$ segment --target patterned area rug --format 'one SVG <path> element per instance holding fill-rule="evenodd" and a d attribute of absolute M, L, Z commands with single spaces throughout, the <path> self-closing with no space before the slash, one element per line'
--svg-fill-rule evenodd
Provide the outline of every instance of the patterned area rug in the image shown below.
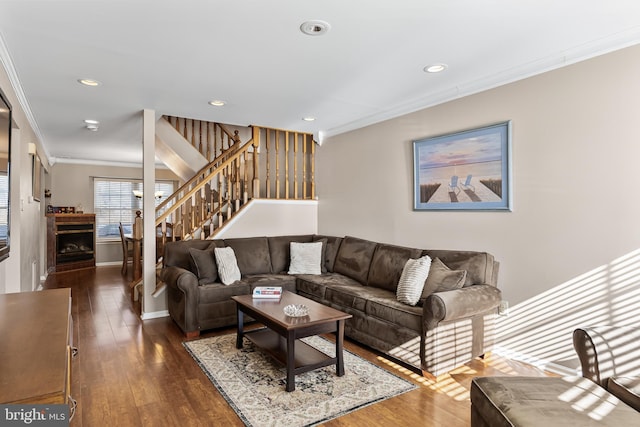
<path fill-rule="evenodd" d="M 247 426 L 261 427 L 266 426 L 312 426 L 363 407 L 417 388 L 414 384 L 391 373 L 345 350 L 344 355 L 345 375 L 341 377 L 336 376 L 334 365 L 295 376 L 296 387 L 294 392 L 286 392 L 284 388 L 286 375 L 285 368 L 269 356 L 263 353 L 246 339 L 242 350 L 235 349 L 236 334 L 230 334 L 182 343 L 212 382 Z M 314 336 L 302 340 L 332 357 L 335 353 L 335 344 L 321 337 Z"/>

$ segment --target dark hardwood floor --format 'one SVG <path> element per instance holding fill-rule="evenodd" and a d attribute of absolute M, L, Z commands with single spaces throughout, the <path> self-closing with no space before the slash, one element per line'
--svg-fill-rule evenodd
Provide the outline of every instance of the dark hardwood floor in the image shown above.
<path fill-rule="evenodd" d="M 119 426 L 243 426 L 241 421 L 182 346 L 185 338 L 170 318 L 141 321 L 139 317 L 140 307 L 132 302 L 127 279 L 120 274 L 120 265 L 49 275 L 44 288 L 70 287 L 72 291 L 72 313 L 74 321 L 74 344 L 80 349 L 72 367 L 72 395 L 78 402 L 77 411 L 71 427 Z M 324 424 L 328 426 L 468 426 L 470 422 L 469 390 L 471 379 L 476 376 L 513 375 L 544 376 L 543 372 L 530 366 L 492 355 L 483 360 L 477 359 L 434 382 L 401 367 L 373 352 L 347 340 L 345 348 L 418 384 L 418 389 L 356 411 Z M 234 327 L 202 334 L 206 336 L 234 333 Z"/>

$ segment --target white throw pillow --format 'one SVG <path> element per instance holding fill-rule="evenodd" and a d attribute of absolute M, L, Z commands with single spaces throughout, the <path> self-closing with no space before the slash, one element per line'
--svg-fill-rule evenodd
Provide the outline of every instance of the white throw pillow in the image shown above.
<path fill-rule="evenodd" d="M 421 297 L 423 288 L 428 275 L 431 263 L 431 258 L 426 255 L 418 259 L 408 259 L 404 267 L 398 283 L 396 295 L 398 301 L 410 305 L 415 306 Z"/>
<path fill-rule="evenodd" d="M 230 285 L 236 281 L 241 279 L 241 273 L 239 269 L 234 251 L 231 247 L 226 247 L 222 248 L 215 248 L 214 252 L 221 282 L 226 285 Z"/>
<path fill-rule="evenodd" d="M 317 275 L 321 274 L 322 248 L 322 242 L 318 241 L 313 243 L 306 243 L 290 242 L 290 264 L 288 274 L 310 274 Z"/>

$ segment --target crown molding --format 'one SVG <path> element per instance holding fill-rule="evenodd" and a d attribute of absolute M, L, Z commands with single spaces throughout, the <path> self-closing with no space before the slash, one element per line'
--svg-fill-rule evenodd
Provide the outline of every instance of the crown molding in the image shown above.
<path fill-rule="evenodd" d="M 44 139 L 23 90 L 12 60 L 1 32 L 0 33 L 0 61 L 8 77 L 14 93 L 17 98 L 21 108 L 38 140 L 46 158 L 48 161 L 50 158 L 49 153 L 44 143 Z"/>
<path fill-rule="evenodd" d="M 508 84 L 596 57 L 632 46 L 640 43 L 640 25 L 615 34 L 573 47 L 564 51 L 558 51 L 556 54 L 517 66 L 458 85 L 439 92 L 431 93 L 412 99 L 386 110 L 322 132 L 324 138 L 331 137 L 421 110 Z"/>
<path fill-rule="evenodd" d="M 96 166 L 124 167 L 142 169 L 144 165 L 140 162 L 122 162 L 110 161 L 91 159 L 86 159 L 62 157 L 53 157 L 50 159 L 51 165 L 58 164 L 89 165 Z M 165 164 L 156 162 L 154 167 L 157 169 L 169 169 Z"/>

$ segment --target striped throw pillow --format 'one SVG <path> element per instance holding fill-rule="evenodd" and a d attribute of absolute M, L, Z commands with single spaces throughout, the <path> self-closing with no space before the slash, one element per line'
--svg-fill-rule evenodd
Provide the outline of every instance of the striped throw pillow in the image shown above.
<path fill-rule="evenodd" d="M 241 273 L 239 269 L 234 251 L 231 247 L 226 247 L 222 248 L 215 248 L 214 252 L 221 282 L 226 285 L 230 285 L 236 281 L 241 279 Z"/>
<path fill-rule="evenodd" d="M 415 306 L 421 297 L 423 288 L 428 275 L 432 259 L 428 256 L 424 256 L 418 259 L 408 259 L 404 267 L 398 283 L 396 294 L 398 301 L 410 305 Z"/>
<path fill-rule="evenodd" d="M 288 274 L 310 274 L 317 275 L 321 274 L 322 250 L 322 241 L 311 243 L 306 243 L 290 242 L 290 264 Z"/>

